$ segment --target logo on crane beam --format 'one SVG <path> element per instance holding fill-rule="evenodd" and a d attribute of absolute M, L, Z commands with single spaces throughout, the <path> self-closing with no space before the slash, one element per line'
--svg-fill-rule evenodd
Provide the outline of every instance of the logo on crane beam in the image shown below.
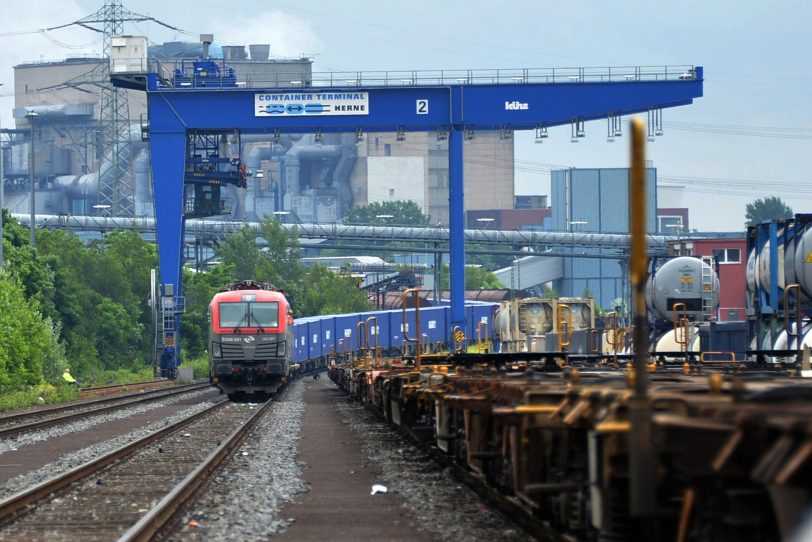
<path fill-rule="evenodd" d="M 515 101 L 505 101 L 504 106 L 505 110 L 529 110 L 529 104 L 525 102 Z"/>
<path fill-rule="evenodd" d="M 286 92 L 267 92 L 255 94 L 255 117 L 304 116 L 361 115 L 369 115 L 369 92 L 349 91 L 310 91 Z"/>

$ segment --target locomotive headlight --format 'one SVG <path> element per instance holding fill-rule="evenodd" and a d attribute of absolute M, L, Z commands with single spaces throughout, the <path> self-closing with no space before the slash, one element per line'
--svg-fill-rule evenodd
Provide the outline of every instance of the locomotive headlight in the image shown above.
<path fill-rule="evenodd" d="M 212 356 L 214 357 L 218 357 L 218 358 L 222 356 L 221 347 L 220 343 L 214 342 L 212 344 Z"/>

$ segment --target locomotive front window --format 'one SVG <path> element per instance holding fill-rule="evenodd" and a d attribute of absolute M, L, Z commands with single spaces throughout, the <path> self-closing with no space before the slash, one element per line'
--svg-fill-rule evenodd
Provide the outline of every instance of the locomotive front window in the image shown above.
<path fill-rule="evenodd" d="M 279 302 L 230 302 L 230 303 L 219 303 L 220 315 L 220 328 L 240 328 L 249 327 L 276 328 L 279 324 Z"/>
<path fill-rule="evenodd" d="M 245 327 L 249 326 L 248 317 L 248 303 L 236 302 L 230 303 L 219 303 L 219 323 L 220 327 L 228 328 Z"/>
<path fill-rule="evenodd" d="M 257 302 L 255 303 L 251 303 L 251 315 L 252 327 L 267 327 L 274 328 L 278 327 L 279 323 L 278 315 L 279 311 L 279 304 L 276 302 Z"/>

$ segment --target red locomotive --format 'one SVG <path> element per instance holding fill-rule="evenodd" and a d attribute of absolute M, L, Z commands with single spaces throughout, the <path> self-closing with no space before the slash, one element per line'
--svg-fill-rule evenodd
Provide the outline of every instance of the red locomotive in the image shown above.
<path fill-rule="evenodd" d="M 287 382 L 291 375 L 291 356 L 292 340 L 291 331 L 293 320 L 288 302 L 284 294 L 266 283 L 254 281 L 241 281 L 231 285 L 214 296 L 209 306 L 209 356 L 210 382 L 233 399 L 250 393 L 263 399 L 274 393 Z"/>

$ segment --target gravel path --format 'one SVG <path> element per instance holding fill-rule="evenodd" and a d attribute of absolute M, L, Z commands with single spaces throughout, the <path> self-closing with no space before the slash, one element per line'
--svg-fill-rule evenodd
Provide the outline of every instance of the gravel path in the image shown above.
<path fill-rule="evenodd" d="M 343 422 L 348 425 L 358 440 L 369 463 L 382 472 L 381 483 L 400 495 L 421 529 L 431 532 L 439 541 L 473 541 L 494 542 L 535 540 L 520 528 L 490 509 L 475 493 L 452 477 L 449 470 L 440 466 L 426 454 L 382 421 L 365 407 L 338 394 L 331 394 L 333 407 Z M 336 387 L 327 379 L 321 379 L 325 386 Z"/>

